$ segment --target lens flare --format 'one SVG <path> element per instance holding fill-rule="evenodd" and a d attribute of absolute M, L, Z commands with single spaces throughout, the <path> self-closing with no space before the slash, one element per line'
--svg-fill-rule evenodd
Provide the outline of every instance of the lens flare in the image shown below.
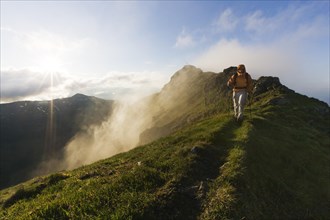
<path fill-rule="evenodd" d="M 55 135 L 56 130 L 55 123 L 54 104 L 54 73 L 50 73 L 49 75 L 50 79 L 50 100 L 48 104 L 47 124 L 46 125 L 45 144 L 44 150 L 43 154 L 44 160 L 51 159 L 54 153 L 55 149 L 55 143 L 56 133 Z"/>

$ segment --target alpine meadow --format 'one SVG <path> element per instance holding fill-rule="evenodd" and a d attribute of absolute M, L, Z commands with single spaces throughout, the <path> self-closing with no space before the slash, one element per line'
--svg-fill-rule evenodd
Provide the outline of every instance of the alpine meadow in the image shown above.
<path fill-rule="evenodd" d="M 330 108 L 327 103 L 300 94 L 280 83 L 279 77 L 265 76 L 254 79 L 253 96 L 249 97 L 243 122 L 239 124 L 233 119 L 232 94 L 225 83 L 237 71 L 237 67 L 230 67 L 218 73 L 206 72 L 194 66 L 186 65 L 175 73 L 167 84 L 158 92 L 138 100 L 128 102 L 108 101 L 80 94 L 69 98 L 51 100 L 47 102 L 25 102 L 1 104 L 1 175 L 13 172 L 19 180 L 7 179 L 0 192 L 0 219 L 179 219 L 328 219 L 330 215 L 330 186 L 329 182 L 330 158 Z M 47 118 L 53 108 L 53 127 L 30 127 L 28 119 L 47 124 Z M 45 141 L 52 143 L 56 150 L 37 155 Z M 11 161 L 14 155 L 11 148 L 28 163 L 34 161 L 33 165 L 19 164 L 19 160 Z M 54 129 L 51 137 L 41 136 L 48 129 Z M 18 129 L 22 134 L 19 140 L 14 135 Z M 34 111 L 42 112 L 46 115 L 40 118 Z M 29 174 L 19 172 L 24 167 Z M 23 117 L 26 123 L 19 123 Z"/>

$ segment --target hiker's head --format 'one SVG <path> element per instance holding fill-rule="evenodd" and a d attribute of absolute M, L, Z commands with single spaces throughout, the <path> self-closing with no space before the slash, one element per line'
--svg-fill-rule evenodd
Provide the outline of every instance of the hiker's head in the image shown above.
<path fill-rule="evenodd" d="M 243 64 L 241 64 L 237 66 L 237 72 L 241 73 L 245 73 L 246 69 L 245 70 L 245 65 Z"/>

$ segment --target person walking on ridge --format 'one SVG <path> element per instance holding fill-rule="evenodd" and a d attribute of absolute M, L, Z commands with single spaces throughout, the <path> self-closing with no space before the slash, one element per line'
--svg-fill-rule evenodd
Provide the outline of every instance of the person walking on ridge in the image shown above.
<path fill-rule="evenodd" d="M 251 76 L 246 71 L 245 65 L 244 64 L 240 64 L 237 68 L 237 72 L 233 75 L 230 78 L 227 83 L 227 86 L 233 90 L 234 115 L 237 121 L 240 122 L 243 120 L 243 114 L 245 105 L 247 100 L 248 94 L 252 95 L 253 85 L 253 84 Z"/>

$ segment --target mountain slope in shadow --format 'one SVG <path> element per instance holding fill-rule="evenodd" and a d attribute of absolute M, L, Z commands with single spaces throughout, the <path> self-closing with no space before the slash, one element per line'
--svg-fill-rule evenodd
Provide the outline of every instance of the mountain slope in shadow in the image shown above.
<path fill-rule="evenodd" d="M 59 159 L 62 157 L 63 149 L 67 142 L 78 132 L 87 127 L 101 123 L 106 118 L 111 114 L 113 102 L 87 96 L 81 94 L 77 94 L 72 97 L 61 99 L 56 99 L 52 101 L 24 101 L 5 104 L 0 104 L 0 119 L 1 123 L 0 128 L 1 139 L 0 154 L 1 163 L 0 170 L 0 189 L 6 187 L 13 185 L 31 178 L 32 173 L 41 162 L 51 159 Z"/>

